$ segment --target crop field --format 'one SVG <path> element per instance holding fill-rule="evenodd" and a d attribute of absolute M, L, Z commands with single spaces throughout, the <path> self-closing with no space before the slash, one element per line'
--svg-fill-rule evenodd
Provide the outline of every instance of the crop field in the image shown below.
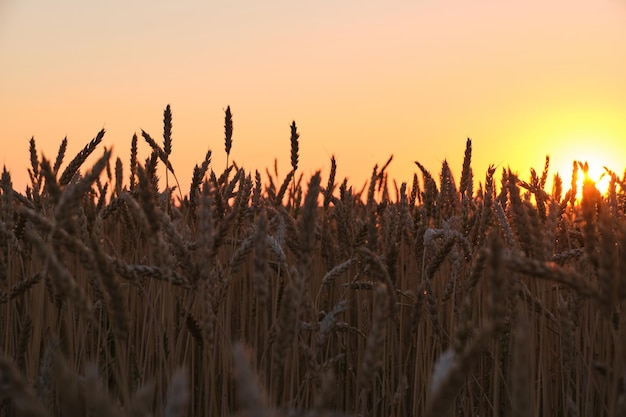
<path fill-rule="evenodd" d="M 479 176 L 471 170 L 472 142 L 467 140 L 462 168 L 443 165 L 434 173 L 417 161 L 413 182 L 398 184 L 386 174 L 390 160 L 374 168 L 365 186 L 335 177 L 337 163 L 333 157 L 330 171 L 306 176 L 299 171 L 299 135 L 294 121 L 285 149 L 291 148 L 290 171 L 284 178 L 275 169 L 251 172 L 229 160 L 224 171 L 211 164 L 211 152 L 194 168 L 192 179 L 178 178 L 169 158 L 172 152 L 172 118 L 169 105 L 164 112 L 163 139 L 158 142 L 145 132 L 131 138 L 129 155 L 119 158 L 103 145 L 103 130 L 69 162 L 65 159 L 66 140 L 61 143 L 55 160 L 47 160 L 31 139 L 30 184 L 24 192 L 13 189 L 10 172 L 2 171 L 0 187 L 0 417 L 19 416 L 167 416 L 403 416 L 626 416 L 626 320 L 621 318 L 626 298 L 626 177 L 610 171 L 609 191 L 602 195 L 587 175 L 587 165 L 573 160 L 571 185 L 549 172 L 549 157 L 541 170 L 522 174 L 493 166 Z M 233 124 L 230 108 L 225 113 L 225 152 L 231 155 Z"/>

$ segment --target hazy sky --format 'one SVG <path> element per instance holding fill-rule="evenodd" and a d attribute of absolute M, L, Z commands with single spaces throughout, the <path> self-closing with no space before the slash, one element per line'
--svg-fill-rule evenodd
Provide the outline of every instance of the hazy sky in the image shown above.
<path fill-rule="evenodd" d="M 225 106 L 230 105 L 234 115 L 232 159 L 249 169 L 271 167 L 277 156 L 282 176 L 289 170 L 289 124 L 295 119 L 301 136 L 301 169 L 307 174 L 321 168 L 327 179 L 330 155 L 337 156 L 339 177 L 348 176 L 357 187 L 369 178 L 373 165 L 396 155 L 389 171 L 399 182 L 411 180 L 417 159 L 437 175 L 445 158 L 459 176 L 466 137 L 474 139 L 474 177 L 482 180 L 488 163 L 510 166 L 526 178 L 530 167 L 541 169 L 546 153 L 552 156 L 553 166 L 568 177 L 572 159 L 586 159 L 621 172 L 626 166 L 626 2 L 622 0 L 576 1 L 324 1 L 167 1 L 0 0 L 0 161 L 10 169 L 17 190 L 25 189 L 29 138 L 34 135 L 39 151 L 54 159 L 62 138 L 69 137 L 67 163 L 103 126 L 107 131 L 104 141 L 124 163 L 127 171 L 131 136 L 142 129 L 161 141 L 163 110 L 170 103 L 173 114 L 173 164 L 183 188 L 187 191 L 193 167 L 212 148 L 214 169 L 221 172 L 225 164 L 223 121 Z M 140 157 L 149 156 L 149 146 L 141 142 Z"/>

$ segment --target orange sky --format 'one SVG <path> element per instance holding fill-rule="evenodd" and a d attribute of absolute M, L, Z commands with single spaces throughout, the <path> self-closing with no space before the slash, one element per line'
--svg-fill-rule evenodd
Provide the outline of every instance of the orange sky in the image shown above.
<path fill-rule="evenodd" d="M 11 172 L 16 190 L 26 188 L 29 138 L 34 135 L 39 151 L 54 159 L 61 139 L 69 137 L 67 162 L 104 126 L 107 131 L 104 142 L 123 160 L 127 171 L 131 136 L 142 129 L 161 140 L 163 109 L 170 103 L 173 114 L 173 166 L 186 192 L 193 167 L 210 147 L 216 172 L 224 169 L 223 110 L 230 104 L 234 115 L 233 159 L 249 169 L 271 167 L 276 156 L 283 176 L 289 169 L 289 124 L 295 119 L 301 135 L 301 169 L 307 174 L 322 168 L 327 179 L 330 155 L 336 154 L 339 179 L 346 175 L 357 188 L 369 178 L 373 165 L 396 155 L 389 171 L 399 181 L 411 181 L 417 159 L 436 175 L 445 158 L 459 177 L 466 136 L 473 138 L 475 178 L 482 180 L 488 163 L 510 166 L 527 179 L 530 166 L 541 170 L 546 153 L 551 155 L 553 166 L 568 178 L 572 159 L 588 159 L 590 163 L 603 164 L 621 173 L 626 166 L 626 3 L 621 0 L 575 1 L 328 1 L 111 1 L 107 2 L 0 0 L 0 157 Z M 148 157 L 148 145 L 141 142 L 140 157 Z"/>

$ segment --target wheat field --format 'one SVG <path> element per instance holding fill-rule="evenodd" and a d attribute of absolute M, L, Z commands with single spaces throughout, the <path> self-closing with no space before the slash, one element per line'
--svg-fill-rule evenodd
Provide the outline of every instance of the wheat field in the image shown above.
<path fill-rule="evenodd" d="M 333 156 L 330 171 L 306 178 L 298 171 L 299 136 L 295 122 L 291 125 L 291 172 L 282 179 L 276 171 L 250 172 L 230 161 L 221 173 L 211 162 L 211 151 L 194 170 L 189 186 L 183 189 L 169 160 L 172 150 L 172 112 L 166 107 L 162 145 L 145 132 L 133 138 L 125 162 L 103 146 L 103 130 L 66 164 L 64 139 L 53 162 L 43 157 L 31 139 L 30 183 L 24 193 L 13 189 L 10 172 L 3 171 L 0 184 L 0 416 L 259 416 L 626 416 L 626 320 L 620 319 L 626 293 L 626 178 L 611 171 L 609 191 L 603 196 L 587 177 L 582 190 L 577 190 L 577 177 L 586 177 L 586 164 L 573 161 L 571 185 L 554 175 L 552 190 L 547 190 L 549 157 L 540 173 L 531 169 L 528 181 L 509 169 L 489 168 L 484 176 L 475 178 L 471 167 L 472 143 L 468 138 L 459 182 L 445 161 L 436 175 L 417 161 L 413 183 L 396 184 L 386 173 L 390 160 L 375 168 L 363 189 L 336 178 L 336 162 Z M 224 146 L 228 158 L 233 142 L 233 117 L 226 109 Z M 89 155 L 98 158 L 91 166 L 84 166 Z M 146 160 L 140 157 L 140 148 L 149 150 Z"/>

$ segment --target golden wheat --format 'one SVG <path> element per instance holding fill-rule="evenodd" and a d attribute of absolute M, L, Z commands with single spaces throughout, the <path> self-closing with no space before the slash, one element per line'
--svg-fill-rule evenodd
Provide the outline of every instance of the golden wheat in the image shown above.
<path fill-rule="evenodd" d="M 24 193 L 14 190 L 9 171 L 3 170 L 0 182 L 0 393 L 0 416 L 76 416 L 343 415 L 378 416 L 573 415 L 622 416 L 625 410 L 626 322 L 621 316 L 626 298 L 626 179 L 612 172 L 609 192 L 602 196 L 591 181 L 584 182 L 582 202 L 577 202 L 576 177 L 589 167 L 575 162 L 569 191 L 557 175 L 551 192 L 546 191 L 550 159 L 528 178 L 505 168 L 498 183 L 493 165 L 476 187 L 472 161 L 472 141 L 467 138 L 459 183 L 454 180 L 454 169 L 444 160 L 437 178 L 419 161 L 411 183 L 396 183 L 387 172 L 393 158 L 374 168 L 367 183 L 354 188 L 346 178 L 337 179 L 337 161 L 332 156 L 327 179 L 320 171 L 308 178 L 299 169 L 301 141 L 294 121 L 290 126 L 290 172 L 279 177 L 277 161 L 272 172 L 248 172 L 231 160 L 233 121 L 229 106 L 225 112 L 226 168 L 216 172 L 210 149 L 194 169 L 187 196 L 173 197 L 168 175 L 173 173 L 172 109 L 164 109 L 163 146 L 141 132 L 150 147 L 143 163 L 135 134 L 130 143 L 129 174 L 124 174 L 124 164 L 106 148 L 92 166 L 83 166 L 104 140 L 103 130 L 64 166 L 67 139 L 62 140 L 53 163 L 40 155 L 34 139 L 29 140 L 29 184 Z M 157 173 L 164 168 L 167 176 L 162 187 Z"/>

